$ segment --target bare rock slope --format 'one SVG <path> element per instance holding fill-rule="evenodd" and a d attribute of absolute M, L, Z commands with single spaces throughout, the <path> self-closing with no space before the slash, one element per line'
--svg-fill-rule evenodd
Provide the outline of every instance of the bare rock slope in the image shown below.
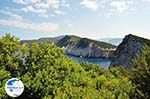
<path fill-rule="evenodd" d="M 132 68 L 132 60 L 141 53 L 142 50 L 145 44 L 148 44 L 146 45 L 150 46 L 150 40 L 146 39 L 130 34 L 126 36 L 125 37 L 120 45 L 119 45 L 114 53 L 113 57 L 114 55 L 114 57 L 111 63 L 111 66 L 122 66 L 126 68 Z"/>

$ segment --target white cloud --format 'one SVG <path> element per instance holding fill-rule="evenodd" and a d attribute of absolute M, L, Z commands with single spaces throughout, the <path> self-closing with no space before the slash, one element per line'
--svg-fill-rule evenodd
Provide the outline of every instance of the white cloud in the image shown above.
<path fill-rule="evenodd" d="M 30 4 L 31 3 L 32 4 L 37 3 L 42 1 L 40 0 L 23 0 Z"/>
<path fill-rule="evenodd" d="M 58 7 L 59 9 L 60 4 L 60 0 L 47 0 L 47 2 L 49 6 L 57 9 Z"/>
<path fill-rule="evenodd" d="M 22 11 L 30 13 L 36 13 L 38 17 L 39 16 L 45 18 L 49 18 L 47 17 L 51 14 L 48 13 L 54 13 L 58 15 L 63 15 L 66 13 L 64 12 L 60 10 L 59 11 L 60 7 L 63 7 L 70 8 L 70 5 L 65 1 L 67 0 L 14 0 L 12 1 L 19 4 L 23 4 L 25 6 L 21 8 L 20 7 L 21 11 Z"/>
<path fill-rule="evenodd" d="M 67 0 L 12 0 L 12 2 L 20 4 L 27 5 L 27 6 L 31 5 L 35 6 L 39 8 L 50 8 L 48 7 L 56 8 L 56 9 L 60 7 L 60 6 L 69 7 L 70 5 L 65 1 Z"/>
<path fill-rule="evenodd" d="M 28 5 L 29 4 L 34 4 L 42 1 L 40 0 L 13 0 L 13 2 L 20 4 Z"/>
<path fill-rule="evenodd" d="M 13 0 L 13 2 L 20 4 L 25 4 L 27 3 L 23 0 Z"/>
<path fill-rule="evenodd" d="M 84 0 L 79 4 L 85 7 L 93 10 L 97 10 L 98 9 L 98 5 L 97 5 L 96 1 L 92 0 Z"/>
<path fill-rule="evenodd" d="M 0 10 L 0 13 L 2 13 L 9 16 L 18 20 L 22 20 L 23 19 L 22 16 L 15 14 L 9 11 L 4 10 Z"/>
<path fill-rule="evenodd" d="M 60 3 L 61 6 L 69 8 L 70 6 L 71 5 L 67 3 L 66 0 L 61 0 L 61 5 Z"/>
<path fill-rule="evenodd" d="M 66 13 L 62 11 L 58 10 L 56 10 L 53 12 L 59 15 L 65 15 Z"/>
<path fill-rule="evenodd" d="M 63 15 L 66 13 L 57 9 L 61 7 L 65 7 L 69 8 L 71 6 L 65 1 L 67 0 L 44 0 L 46 1 L 42 0 L 13 0 L 13 2 L 20 4 L 24 4 L 25 6 L 26 7 L 22 7 L 21 10 L 22 11 L 32 13 L 37 13 L 37 15 L 41 17 L 48 18 L 48 14 L 49 16 L 48 12 L 51 11 L 56 14 L 59 15 Z"/>
<path fill-rule="evenodd" d="M 25 8 L 20 9 L 25 12 L 29 12 L 40 13 L 44 13 L 48 12 L 44 9 L 36 9 L 32 6 L 28 6 Z"/>
<path fill-rule="evenodd" d="M 16 20 L 8 20 L 0 19 L 0 25 L 6 26 L 15 27 L 23 29 L 32 30 L 40 32 L 51 32 L 56 30 L 60 27 L 59 26 L 58 24 L 50 23 L 51 22 L 43 23 L 29 23 Z"/>
<path fill-rule="evenodd" d="M 133 1 L 114 1 L 109 4 L 116 10 L 120 12 L 123 12 L 129 9 L 131 4 L 133 4 Z"/>
<path fill-rule="evenodd" d="M 40 8 L 45 9 L 49 8 L 49 5 L 46 3 L 38 3 L 34 5 L 36 6 L 35 7 L 39 9 L 42 9 Z"/>

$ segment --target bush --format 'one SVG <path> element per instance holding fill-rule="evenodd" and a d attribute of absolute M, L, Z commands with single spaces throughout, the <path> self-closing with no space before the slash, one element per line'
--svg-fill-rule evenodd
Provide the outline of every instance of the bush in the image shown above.
<path fill-rule="evenodd" d="M 125 70 L 119 68 L 115 68 L 105 69 L 100 66 L 89 63 L 85 63 L 79 64 L 76 62 L 65 57 L 63 50 L 59 48 L 54 45 L 51 45 L 47 43 L 37 44 L 35 43 L 31 45 L 23 44 L 22 46 L 19 42 L 19 39 L 9 34 L 7 34 L 0 39 L 0 78 L 0 98 L 8 98 L 4 90 L 4 85 L 7 80 L 12 77 L 16 77 L 22 80 L 24 84 L 25 89 L 22 95 L 17 98 L 24 99 L 48 99 L 52 98 L 59 99 L 69 99 L 67 98 L 76 99 L 81 99 L 79 98 L 88 99 L 124 99 L 128 99 L 133 89 L 131 82 L 125 72 Z"/>
<path fill-rule="evenodd" d="M 149 99 L 150 97 L 150 93 L 149 95 L 150 91 L 150 48 L 147 46 L 145 46 L 141 54 L 141 55 L 134 59 L 133 63 L 134 69 L 132 70 L 133 74 L 131 78 L 133 83 L 136 88 L 136 91 L 134 95 L 132 96 L 138 98 L 142 98 Z"/>

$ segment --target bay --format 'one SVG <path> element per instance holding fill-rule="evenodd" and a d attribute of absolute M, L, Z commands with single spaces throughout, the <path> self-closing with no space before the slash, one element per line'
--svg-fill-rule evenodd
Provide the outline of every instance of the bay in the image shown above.
<path fill-rule="evenodd" d="M 111 62 L 110 60 L 103 59 L 93 58 L 89 58 L 77 57 L 70 55 L 66 55 L 67 57 L 80 63 L 83 62 L 87 62 L 95 64 L 98 64 L 104 67 L 104 68 L 108 68 Z"/>

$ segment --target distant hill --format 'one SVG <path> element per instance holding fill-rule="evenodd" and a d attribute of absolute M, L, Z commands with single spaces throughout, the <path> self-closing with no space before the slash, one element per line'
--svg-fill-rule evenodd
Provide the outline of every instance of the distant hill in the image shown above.
<path fill-rule="evenodd" d="M 69 44 L 75 44 L 82 38 L 77 36 L 71 35 L 67 35 L 65 36 L 56 43 L 57 45 L 57 46 L 61 47 L 65 47 Z"/>
<path fill-rule="evenodd" d="M 51 38 L 53 37 L 45 38 L 41 38 L 37 40 L 23 40 L 21 41 L 22 45 L 24 43 L 32 44 L 34 42 L 42 43 L 43 42 L 47 41 L 47 42 L 56 44 L 57 46 L 65 48 L 66 52 L 66 54 L 70 54 L 76 56 L 88 57 L 105 58 L 110 58 L 110 52 L 112 56 L 112 53 L 116 47 L 117 46 L 104 42 L 102 42 L 86 38 L 82 38 L 74 35 L 66 35 L 64 36 L 55 37 Z"/>
<path fill-rule="evenodd" d="M 65 47 L 69 44 L 78 44 L 75 46 L 79 47 L 83 47 L 83 48 L 88 46 L 90 44 L 88 43 L 93 43 L 102 48 L 114 48 L 117 46 L 108 43 L 94 40 L 87 38 L 82 38 L 77 36 L 71 35 L 67 35 L 65 36 L 57 42 L 58 47 L 59 46 L 62 47 L 64 46 Z"/>
<path fill-rule="evenodd" d="M 104 39 L 99 39 L 99 41 L 103 41 L 114 45 L 119 45 L 121 43 L 122 39 L 123 38 L 102 38 Z"/>
<path fill-rule="evenodd" d="M 40 37 L 39 41 L 44 41 L 53 42 L 57 42 L 64 37 L 63 35 L 61 36 L 53 37 L 41 38 Z"/>
<path fill-rule="evenodd" d="M 48 37 L 42 38 L 35 40 L 23 40 L 19 41 L 22 43 L 20 44 L 26 43 L 31 44 L 37 42 L 38 43 L 47 42 L 52 43 L 56 43 L 65 36 L 63 36 L 62 34 L 62 36 L 52 37 Z"/>
<path fill-rule="evenodd" d="M 122 42 L 119 45 L 114 53 L 113 57 L 114 55 L 114 57 L 111 64 L 113 66 L 122 66 L 126 68 L 133 68 L 131 67 L 132 63 L 131 65 L 133 59 L 140 54 L 143 49 L 144 45 L 147 44 L 150 48 L 150 40 L 148 39 L 147 39 L 140 37 L 130 34 L 128 35 L 126 35 Z"/>

